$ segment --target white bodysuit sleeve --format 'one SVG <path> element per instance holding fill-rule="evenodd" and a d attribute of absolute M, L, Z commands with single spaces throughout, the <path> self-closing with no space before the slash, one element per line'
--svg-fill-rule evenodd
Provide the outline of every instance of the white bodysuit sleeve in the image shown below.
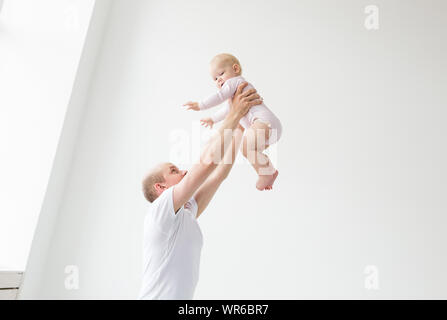
<path fill-rule="evenodd" d="M 232 78 L 227 80 L 223 86 L 218 92 L 199 102 L 199 108 L 202 110 L 208 109 L 212 107 L 214 107 L 220 104 L 233 96 L 237 88 L 237 82 L 238 82 L 237 78 Z"/>
<path fill-rule="evenodd" d="M 216 123 L 222 121 L 228 113 L 229 111 L 229 103 L 227 103 L 213 115 L 212 114 L 211 118 L 215 124 Z"/>

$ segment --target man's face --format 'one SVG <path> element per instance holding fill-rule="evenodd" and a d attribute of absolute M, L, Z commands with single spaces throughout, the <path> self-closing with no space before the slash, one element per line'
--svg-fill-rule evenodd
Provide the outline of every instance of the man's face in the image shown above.
<path fill-rule="evenodd" d="M 179 183 L 183 178 L 186 175 L 187 171 L 185 170 L 179 170 L 174 164 L 170 163 L 166 163 L 162 165 L 162 172 L 165 179 L 164 186 L 165 184 L 166 189 Z"/>

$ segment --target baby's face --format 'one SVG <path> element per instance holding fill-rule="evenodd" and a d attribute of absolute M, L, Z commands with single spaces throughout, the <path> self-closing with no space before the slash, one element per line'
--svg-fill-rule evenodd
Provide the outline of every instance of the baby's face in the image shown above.
<path fill-rule="evenodd" d="M 216 84 L 216 86 L 220 89 L 224 85 L 225 81 L 231 78 L 235 77 L 239 75 L 235 70 L 234 66 L 230 63 L 220 62 L 212 62 L 210 66 L 210 73 L 213 80 Z"/>

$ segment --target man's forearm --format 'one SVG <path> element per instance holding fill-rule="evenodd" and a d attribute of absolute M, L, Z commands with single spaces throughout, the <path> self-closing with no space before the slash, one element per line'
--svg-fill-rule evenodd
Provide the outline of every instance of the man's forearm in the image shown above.
<path fill-rule="evenodd" d="M 234 164 L 236 156 L 240 148 L 240 144 L 242 140 L 243 133 L 243 129 L 234 129 L 234 134 L 232 138 L 231 147 L 227 151 L 224 156 L 222 160 L 206 180 L 200 187 L 194 195 L 196 201 L 198 205 L 197 217 L 201 215 L 201 214 L 206 208 L 221 184 L 226 178 L 231 170 Z"/>
<path fill-rule="evenodd" d="M 223 123 L 216 134 L 212 138 L 203 152 L 201 156 L 201 163 L 208 164 L 214 166 L 221 162 L 223 157 L 231 146 L 234 129 L 238 126 L 241 116 L 237 113 L 229 112 L 225 118 Z"/>
<path fill-rule="evenodd" d="M 237 126 L 242 113 L 236 110 L 232 112 L 229 112 L 222 126 L 215 136 L 212 137 L 202 153 L 200 157 L 200 163 L 194 164 L 194 165 L 186 176 L 175 186 L 173 192 L 174 210 L 177 211 L 198 189 L 215 169 L 217 165 L 222 159 L 221 153 L 223 156 L 231 144 L 233 129 Z M 202 196 L 197 197 L 202 199 Z"/>
<path fill-rule="evenodd" d="M 240 125 L 239 128 L 235 129 L 232 139 L 231 148 L 228 148 L 222 160 L 214 171 L 212 175 L 218 178 L 218 179 L 223 180 L 227 177 L 233 166 L 238 152 L 240 148 L 241 143 L 243 134 L 243 129 Z"/>
<path fill-rule="evenodd" d="M 230 109 L 225 119 L 216 136 L 212 138 L 202 154 L 200 159 L 201 163 L 209 165 L 214 169 L 217 164 L 221 162 L 223 156 L 224 156 L 228 149 L 232 140 L 233 132 L 238 125 L 240 120 L 248 111 L 254 105 L 260 104 L 262 100 L 253 88 L 243 92 L 242 92 L 248 84 L 245 82 L 238 86 L 231 103 Z"/>

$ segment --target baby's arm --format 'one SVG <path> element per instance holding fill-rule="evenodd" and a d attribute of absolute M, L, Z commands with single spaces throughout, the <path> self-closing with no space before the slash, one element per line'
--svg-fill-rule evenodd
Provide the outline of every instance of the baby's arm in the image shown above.
<path fill-rule="evenodd" d="M 208 108 L 214 107 L 220 104 L 233 96 L 237 88 L 237 80 L 230 79 L 229 78 L 218 92 L 214 94 L 200 102 L 199 103 L 198 107 L 199 105 L 200 110 L 210 109 Z"/>
<path fill-rule="evenodd" d="M 203 126 L 212 128 L 214 124 L 221 121 L 225 118 L 229 111 L 229 104 L 227 103 L 226 105 L 216 112 L 213 116 L 208 118 L 204 118 L 200 120 Z"/>

